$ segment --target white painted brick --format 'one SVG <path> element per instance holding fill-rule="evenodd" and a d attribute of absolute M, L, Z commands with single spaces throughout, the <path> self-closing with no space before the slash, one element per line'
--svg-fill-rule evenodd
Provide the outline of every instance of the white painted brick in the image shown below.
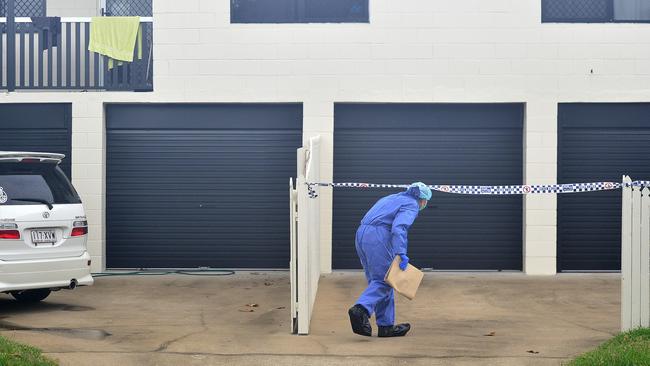
<path fill-rule="evenodd" d="M 555 224 L 550 225 L 546 226 L 536 225 L 528 225 L 528 219 L 527 224 L 524 230 L 526 240 L 542 242 L 555 242 L 556 240 L 557 230 Z"/>
<path fill-rule="evenodd" d="M 372 57 L 382 59 L 424 59 L 431 58 L 433 53 L 433 45 L 426 43 L 406 43 L 402 44 L 376 44 L 372 46 Z"/>
<path fill-rule="evenodd" d="M 643 45 L 629 44 L 603 44 L 601 50 L 602 48 L 602 57 L 606 59 L 632 59 L 647 56 L 650 52 L 643 48 L 647 48 L 647 45 Z"/>
<path fill-rule="evenodd" d="M 169 71 L 171 75 L 180 76 L 187 76 L 196 74 L 196 69 L 199 68 L 199 60 L 169 60 Z"/>
<path fill-rule="evenodd" d="M 100 163 L 92 164 L 83 164 L 74 162 L 73 167 L 73 177 L 83 179 L 101 179 L 103 176 L 103 167 Z"/>
<path fill-rule="evenodd" d="M 287 60 L 286 59 L 290 60 L 305 59 L 309 58 L 309 47 L 302 47 L 296 44 L 276 44 L 277 59 Z"/>
<path fill-rule="evenodd" d="M 510 100 L 514 99 L 516 101 L 520 101 L 520 96 L 525 88 L 525 84 L 522 78 L 514 76 L 490 75 L 482 75 L 478 76 L 467 76 L 465 82 L 465 87 L 468 91 L 472 91 L 478 100 L 486 100 L 484 99 L 495 100 L 501 98 L 507 98 Z"/>
<path fill-rule="evenodd" d="M 302 78 L 302 79 L 309 90 L 309 95 L 319 100 L 323 100 L 318 97 L 325 97 L 334 99 L 335 94 L 339 90 L 341 81 L 338 77 L 320 76 L 322 77 Z M 281 85 L 287 84 L 287 79 L 282 81 Z M 297 79 L 292 79 L 295 81 Z"/>
<path fill-rule="evenodd" d="M 524 268 L 526 274 L 531 275 L 556 275 L 556 257 L 552 256 L 532 257 L 525 257 Z"/>
<path fill-rule="evenodd" d="M 200 28 L 199 31 L 199 42 L 203 44 L 215 44 L 226 45 L 232 43 L 232 35 L 237 31 L 227 28 Z"/>
<path fill-rule="evenodd" d="M 200 33 L 199 29 L 160 29 L 155 32 L 156 44 L 177 44 L 200 43 Z"/>
<path fill-rule="evenodd" d="M 338 45 L 328 44 L 312 44 L 308 46 L 309 48 L 309 57 L 312 59 L 369 59 L 371 52 L 370 45 L 366 44 L 342 44 Z"/>
<path fill-rule="evenodd" d="M 465 59 L 457 59 L 449 62 L 449 74 L 454 75 L 475 75 L 479 74 L 480 70 L 481 61 L 477 60 Z"/>
<path fill-rule="evenodd" d="M 89 148 L 88 138 L 87 133 L 74 133 L 72 136 L 72 145 L 73 149 L 82 148 Z"/>
<path fill-rule="evenodd" d="M 635 61 L 635 73 L 638 74 L 649 75 L 650 73 L 650 60 L 646 60 L 640 61 L 636 60 L 638 61 Z"/>
<path fill-rule="evenodd" d="M 98 148 L 77 148 L 73 150 L 73 158 L 75 164 L 101 164 L 103 160 L 103 153 L 102 149 Z"/>
<path fill-rule="evenodd" d="M 543 210 L 555 212 L 557 205 L 557 197 L 554 195 L 527 195 L 524 197 L 525 203 L 525 207 L 527 211 L 534 210 Z M 532 184 L 537 182 L 526 181 L 525 183 Z"/>
<path fill-rule="evenodd" d="M 602 72 L 603 68 L 604 60 L 600 59 L 580 59 L 578 60 L 574 60 L 574 74 L 581 76 L 590 76 Z"/>
<path fill-rule="evenodd" d="M 230 40 L 235 43 L 275 43 L 286 42 L 291 39 L 292 33 L 284 29 L 269 29 L 241 28 L 230 30 Z"/>
<path fill-rule="evenodd" d="M 525 52 L 526 57 L 536 59 L 557 59 L 559 55 L 558 47 L 556 44 L 548 43 L 530 43 L 526 45 Z"/>
<path fill-rule="evenodd" d="M 263 75 L 266 73 L 262 66 L 264 65 L 268 65 L 268 63 L 263 63 L 258 60 L 202 60 L 198 62 L 198 72 L 202 75 Z M 196 73 L 196 68 L 192 70 Z"/>
<path fill-rule="evenodd" d="M 313 134 L 315 133 L 319 133 L 324 130 L 333 130 L 333 123 L 332 116 L 325 116 L 317 117 L 313 116 L 307 117 L 303 116 L 303 129 L 305 132 L 309 132 Z"/>
<path fill-rule="evenodd" d="M 559 59 L 587 59 L 602 58 L 606 54 L 607 50 L 603 44 L 584 44 L 575 43 L 571 44 L 557 44 L 558 54 Z"/>
<path fill-rule="evenodd" d="M 468 58 L 473 59 L 492 58 L 496 56 L 494 44 L 460 44 L 436 43 L 433 48 L 433 56 L 437 58 L 453 58 L 464 59 Z"/>
<path fill-rule="evenodd" d="M 333 129 L 334 103 L 328 102 L 321 102 L 311 101 L 303 104 L 303 113 L 305 118 L 318 117 L 329 117 L 328 121 L 323 121 L 323 127 L 329 130 Z"/>
<path fill-rule="evenodd" d="M 155 13 L 154 32 L 161 29 L 180 29 L 205 28 L 214 27 L 218 25 L 217 18 L 215 13 L 205 12 L 207 13 Z"/>
<path fill-rule="evenodd" d="M 298 60 L 294 61 L 287 61 L 291 67 L 290 68 L 290 72 L 295 75 L 347 75 L 358 74 L 354 71 L 358 70 L 357 64 L 352 60 Z"/>
<path fill-rule="evenodd" d="M 545 24 L 542 29 L 540 33 L 540 42 L 557 44 L 564 43 L 571 43 L 572 38 L 571 31 L 571 27 L 564 24 Z"/>
<path fill-rule="evenodd" d="M 364 61 L 358 63 L 357 67 L 361 74 L 369 73 L 373 74 L 402 75 L 406 74 L 411 75 L 448 75 L 450 71 L 450 61 L 446 59 L 422 59 L 418 60 L 400 59 L 391 59 L 389 60 L 374 60 L 369 63 Z"/>
<path fill-rule="evenodd" d="M 74 184 L 76 189 L 82 196 L 89 195 L 99 195 L 103 194 L 103 181 L 100 179 L 75 179 Z"/>
<path fill-rule="evenodd" d="M 91 262 L 92 260 L 91 268 L 91 272 L 94 273 L 98 273 L 103 271 L 104 269 L 103 265 L 104 261 L 103 257 L 102 256 L 103 253 L 97 253 L 97 255 L 92 255 L 91 253 Z"/>
<path fill-rule="evenodd" d="M 480 1 L 476 2 L 476 6 L 475 10 L 479 12 L 490 13 L 494 12 L 501 13 L 507 13 L 511 11 L 512 4 L 512 0 L 491 0 L 489 1 Z"/>
<path fill-rule="evenodd" d="M 480 74 L 489 75 L 505 75 L 510 74 L 512 69 L 510 60 L 484 60 L 480 62 L 479 69 Z"/>
<path fill-rule="evenodd" d="M 570 60 L 534 59 L 514 59 L 512 62 L 512 73 L 519 75 L 569 75 L 575 72 L 574 62 Z"/>
<path fill-rule="evenodd" d="M 314 79 L 306 76 L 287 76 L 282 78 L 278 85 L 278 96 L 287 99 L 292 99 L 299 100 L 301 95 L 310 94 L 314 89 L 313 85 Z M 331 77 L 334 86 L 330 87 L 330 91 L 335 91 L 337 88 L 337 78 Z M 324 79 L 328 77 L 320 77 Z"/>
<path fill-rule="evenodd" d="M 200 0 L 199 7 L 200 12 L 229 12 L 229 3 L 225 1 L 209 0 Z"/>
<path fill-rule="evenodd" d="M 525 136 L 526 148 L 541 148 L 556 149 L 557 145 L 557 134 L 553 133 L 549 133 L 533 131 L 528 131 Z"/>
<path fill-rule="evenodd" d="M 527 120 L 531 118 L 540 118 L 544 117 L 549 120 L 556 121 L 557 117 L 557 102 L 553 100 L 536 100 L 534 101 L 530 101 L 526 103 L 526 116 Z"/>
<path fill-rule="evenodd" d="M 157 1 L 156 8 L 155 8 L 157 17 L 165 13 L 199 13 L 200 7 L 200 0 L 184 0 L 182 1 Z"/>
<path fill-rule="evenodd" d="M 82 201 L 85 209 L 92 210 L 102 210 L 103 208 L 103 199 L 104 199 L 102 195 L 94 195 L 86 194 L 82 197 Z M 75 174 L 73 171 L 73 178 Z"/>
<path fill-rule="evenodd" d="M 103 127 L 102 120 L 99 118 L 89 118 L 79 117 L 73 119 L 72 128 L 72 133 L 82 133 L 86 132 L 97 133 L 102 133 Z"/>
<path fill-rule="evenodd" d="M 99 236 L 94 236 L 93 231 L 91 227 L 89 227 L 89 237 L 88 235 L 89 240 L 87 242 L 87 249 L 89 253 L 92 256 L 97 256 L 101 255 L 102 251 L 101 235 Z"/>
<path fill-rule="evenodd" d="M 552 210 L 527 210 L 525 218 L 526 227 L 541 226 L 556 226 L 557 220 L 556 211 Z"/>
<path fill-rule="evenodd" d="M 557 172 L 557 168 L 555 164 L 547 163 L 526 163 L 526 174 L 525 180 L 527 184 L 553 184 L 556 182 Z"/>
<path fill-rule="evenodd" d="M 514 59 L 523 58 L 527 56 L 527 50 L 526 45 L 515 43 L 500 43 L 502 44 L 497 43 L 495 46 L 495 54 L 496 58 L 510 59 Z"/>
<path fill-rule="evenodd" d="M 103 215 L 102 211 L 99 210 L 85 209 L 85 213 L 89 224 L 91 226 L 97 225 L 101 225 L 103 219 Z"/>
<path fill-rule="evenodd" d="M 607 59 L 609 60 L 604 60 L 600 68 L 595 70 L 594 69 L 594 73 L 600 75 L 630 75 L 635 73 L 635 60 L 617 60 Z"/>
<path fill-rule="evenodd" d="M 557 160 L 557 149 L 553 148 L 526 148 L 526 163 L 555 163 Z"/>
<path fill-rule="evenodd" d="M 213 47 L 213 58 L 237 59 L 242 60 L 259 60 L 276 59 L 278 50 L 276 46 L 272 44 L 234 44 L 229 47 Z M 202 47 L 198 46 L 190 51 L 192 54 L 196 54 L 198 56 L 202 55 Z"/>
<path fill-rule="evenodd" d="M 351 31 L 342 32 L 336 37 L 337 43 L 341 43 L 350 42 L 354 43 L 365 42 L 369 42 L 379 44 L 393 44 L 416 43 L 431 43 L 433 39 L 419 39 L 425 31 L 432 31 L 432 29 L 403 28 L 405 29 L 381 29 L 370 32 L 370 30 L 350 32 Z M 332 35 L 329 31 L 326 38 L 332 39 Z M 357 33 L 361 34 L 360 38 L 357 34 Z"/>
<path fill-rule="evenodd" d="M 526 119 L 526 128 L 528 132 L 545 132 L 547 133 L 557 131 L 557 118 L 548 116 L 538 117 L 535 115 L 529 114 Z"/>
<path fill-rule="evenodd" d="M 99 148 L 99 149 L 103 148 L 104 144 L 104 133 L 88 132 L 90 133 L 86 133 L 87 143 L 88 143 L 88 147 L 93 148 Z"/>
<path fill-rule="evenodd" d="M 435 80 L 433 76 L 425 76 L 405 76 L 403 80 L 404 96 L 405 100 L 414 101 L 422 101 L 424 102 L 433 100 L 433 85 Z"/>

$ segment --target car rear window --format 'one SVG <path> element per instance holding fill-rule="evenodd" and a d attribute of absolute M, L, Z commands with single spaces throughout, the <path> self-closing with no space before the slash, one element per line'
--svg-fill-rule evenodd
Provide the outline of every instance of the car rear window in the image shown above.
<path fill-rule="evenodd" d="M 4 205 L 33 205 L 38 203 L 26 201 L 21 201 L 16 199 L 29 199 L 44 200 L 53 204 L 76 204 L 81 203 L 79 196 L 63 172 L 56 164 L 48 163 L 0 163 L 0 203 Z M 5 204 L 1 202 L 6 200 Z"/>

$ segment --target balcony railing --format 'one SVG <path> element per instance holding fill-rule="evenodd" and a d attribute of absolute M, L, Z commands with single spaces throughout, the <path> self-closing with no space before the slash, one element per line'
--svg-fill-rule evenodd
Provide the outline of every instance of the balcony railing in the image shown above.
<path fill-rule="evenodd" d="M 110 66 L 109 59 L 102 55 L 88 51 L 91 18 L 61 18 L 61 30 L 55 40 L 50 32 L 43 32 L 31 23 L 31 18 L 16 17 L 14 22 L 10 22 L 8 18 L 0 18 L 0 89 L 11 91 L 23 89 L 30 90 L 98 90 L 149 91 L 153 90 L 153 18 L 141 17 L 142 41 L 140 46 L 137 41 L 133 62 Z"/>

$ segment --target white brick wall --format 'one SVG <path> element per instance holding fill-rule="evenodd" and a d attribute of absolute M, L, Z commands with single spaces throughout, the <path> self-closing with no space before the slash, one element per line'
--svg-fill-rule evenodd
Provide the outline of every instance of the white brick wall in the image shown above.
<path fill-rule="evenodd" d="M 84 17 L 99 16 L 99 0 L 47 0 L 47 16 L 72 17 Z"/>
<path fill-rule="evenodd" d="M 552 183 L 556 182 L 557 102 L 617 102 L 650 101 L 650 27 L 646 24 L 541 24 L 540 19 L 540 0 L 371 0 L 371 24 L 229 24 L 229 0 L 154 0 L 154 24 L 155 93 L 16 93 L 0 95 L 0 102 L 73 102 L 74 125 L 73 168 L 74 179 L 87 205 L 92 227 L 90 249 L 96 264 L 103 263 L 104 170 L 103 165 L 103 102 L 304 102 L 304 138 L 317 134 L 323 135 L 322 175 L 324 180 L 331 180 L 333 170 L 333 102 L 526 102 L 525 145 L 525 183 Z M 526 196 L 524 206 L 524 269 L 529 274 L 554 274 L 556 267 L 556 198 L 549 196 Z M 331 192 L 323 192 L 322 238 L 323 268 L 329 269 L 331 248 Z"/>

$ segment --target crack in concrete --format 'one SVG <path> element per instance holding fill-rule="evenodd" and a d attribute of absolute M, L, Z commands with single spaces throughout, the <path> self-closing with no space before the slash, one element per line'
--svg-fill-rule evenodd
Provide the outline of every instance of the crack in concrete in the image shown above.
<path fill-rule="evenodd" d="M 182 340 L 191 336 L 205 332 L 209 329 L 206 326 L 204 310 L 202 308 L 200 314 L 200 322 L 202 329 L 197 331 L 194 331 L 162 343 L 161 343 L 157 349 L 152 352 L 159 353 L 168 353 L 170 352 L 165 352 L 170 345 L 174 343 Z"/>
<path fill-rule="evenodd" d="M 585 325 L 569 320 L 564 319 L 560 319 L 563 321 L 581 328 L 591 330 L 597 332 L 606 334 L 613 337 L 618 333 L 613 333 L 608 331 L 602 330 Z"/>

